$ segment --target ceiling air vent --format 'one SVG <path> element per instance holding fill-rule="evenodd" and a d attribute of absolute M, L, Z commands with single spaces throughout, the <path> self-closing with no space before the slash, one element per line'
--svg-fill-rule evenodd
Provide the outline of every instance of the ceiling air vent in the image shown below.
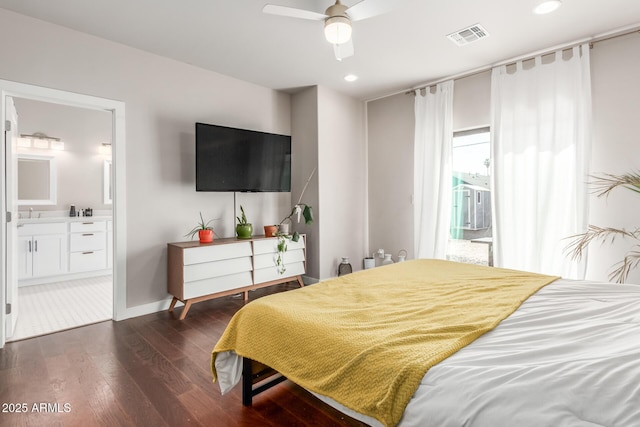
<path fill-rule="evenodd" d="M 489 36 L 489 33 L 479 24 L 476 24 L 447 35 L 447 37 L 457 45 L 459 46 L 463 46 Z"/>

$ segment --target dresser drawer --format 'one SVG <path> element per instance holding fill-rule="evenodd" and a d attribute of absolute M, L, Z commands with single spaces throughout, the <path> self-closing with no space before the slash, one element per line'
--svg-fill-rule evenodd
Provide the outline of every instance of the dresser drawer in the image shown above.
<path fill-rule="evenodd" d="M 203 247 L 185 248 L 183 255 L 184 265 L 188 265 L 207 262 L 236 258 L 246 257 L 251 256 L 251 242 L 241 242 L 237 243 L 214 245 Z"/>
<path fill-rule="evenodd" d="M 267 238 L 253 241 L 253 251 L 256 255 L 260 254 L 271 253 L 277 252 L 278 238 Z M 301 249 L 305 247 L 304 238 L 301 236 L 297 243 L 289 239 L 286 240 L 286 243 L 288 250 Z"/>
<path fill-rule="evenodd" d="M 254 255 L 254 268 L 257 269 L 273 267 L 276 265 L 275 262 L 277 258 L 278 253 L 267 253 L 267 254 Z M 288 249 L 282 256 L 285 265 L 295 262 L 300 262 L 305 260 L 304 253 L 304 249 Z"/>
<path fill-rule="evenodd" d="M 60 222 L 58 223 L 35 223 L 19 224 L 17 230 L 18 228 L 18 235 L 21 236 L 42 235 L 51 234 L 63 234 L 67 233 L 67 224 L 64 222 Z"/>
<path fill-rule="evenodd" d="M 77 272 L 106 269 L 106 254 L 104 250 L 99 251 L 95 251 L 75 252 L 70 254 L 70 272 Z"/>
<path fill-rule="evenodd" d="M 184 268 L 184 282 L 191 282 L 201 280 L 212 277 L 218 277 L 243 272 L 250 272 L 252 269 L 251 257 L 243 257 L 233 259 L 216 261 L 187 265 Z"/>
<path fill-rule="evenodd" d="M 290 264 L 285 263 L 286 271 L 282 274 L 279 273 L 277 267 L 273 265 L 267 268 L 254 269 L 254 282 L 255 284 L 267 282 L 304 274 L 305 272 L 304 262 L 295 262 Z"/>
<path fill-rule="evenodd" d="M 93 221 L 87 220 L 85 221 L 74 221 L 70 223 L 70 232 L 74 233 L 75 232 L 91 232 L 106 231 L 106 221 Z"/>
<path fill-rule="evenodd" d="M 215 293 L 227 291 L 252 285 L 252 277 L 251 272 L 243 272 L 240 273 L 206 279 L 193 282 L 189 282 L 184 284 L 183 298 L 186 299 L 194 298 Z"/>
<path fill-rule="evenodd" d="M 70 252 L 96 251 L 105 249 L 106 245 L 105 232 L 87 232 L 85 233 L 70 233 Z"/>

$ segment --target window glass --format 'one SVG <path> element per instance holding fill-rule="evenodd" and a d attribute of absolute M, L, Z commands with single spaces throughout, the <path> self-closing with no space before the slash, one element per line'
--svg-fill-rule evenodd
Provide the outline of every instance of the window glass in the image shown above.
<path fill-rule="evenodd" d="M 455 261 L 486 265 L 492 265 L 492 225 L 491 202 L 490 167 L 490 133 L 488 127 L 454 133 L 452 155 L 452 213 L 449 244 L 447 258 Z"/>

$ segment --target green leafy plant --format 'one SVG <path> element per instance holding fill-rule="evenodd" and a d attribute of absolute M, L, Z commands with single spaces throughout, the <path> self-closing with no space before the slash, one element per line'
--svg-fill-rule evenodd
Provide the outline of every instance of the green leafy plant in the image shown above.
<path fill-rule="evenodd" d="M 185 233 L 185 237 L 190 237 L 188 238 L 192 239 L 202 230 L 213 230 L 212 226 L 209 224 L 212 224 L 216 219 L 212 219 L 205 222 L 205 221 L 201 212 L 199 213 L 200 219 L 200 220 L 196 226 L 186 234 Z M 214 234 L 215 236 L 215 232 L 214 230 Z"/>
<path fill-rule="evenodd" d="M 314 168 L 307 180 L 300 195 L 298 202 L 292 207 L 290 214 L 285 217 L 280 223 L 281 224 L 288 220 L 291 221 L 294 215 L 297 215 L 297 221 L 300 222 L 300 215 L 301 213 L 307 225 L 308 225 L 314 222 L 313 210 L 311 206 L 302 202 L 302 198 L 309 184 L 311 179 L 315 172 L 316 172 L 317 168 Z"/>
<path fill-rule="evenodd" d="M 578 234 L 570 237 L 572 241 L 566 248 L 569 252 L 572 259 L 581 259 L 588 246 L 595 241 L 599 241 L 603 244 L 607 242 L 612 243 L 618 238 L 623 238 L 630 239 L 635 242 L 622 260 L 614 265 L 614 269 L 609 276 L 609 280 L 619 283 L 624 283 L 631 271 L 640 265 L 640 227 L 630 231 L 623 228 L 601 227 L 593 225 L 589 225 L 588 230 L 584 233 Z M 608 197 L 611 191 L 619 187 L 625 188 L 640 194 L 640 172 L 634 172 L 620 175 L 605 174 L 599 177 L 596 176 L 594 181 L 590 183 L 594 188 L 594 193 L 599 197 Z"/>
<path fill-rule="evenodd" d="M 240 207 L 241 215 L 238 217 L 236 217 L 239 225 L 247 225 L 248 223 L 247 218 L 244 211 L 242 204 Z"/>
<path fill-rule="evenodd" d="M 284 274 L 286 267 L 283 259 L 284 255 L 287 251 L 288 247 L 288 241 L 290 240 L 295 242 L 299 241 L 300 236 L 298 232 L 295 232 L 291 235 L 280 233 L 276 234 L 277 240 L 277 254 L 275 263 L 279 274 Z"/>
<path fill-rule="evenodd" d="M 302 215 L 307 225 L 313 223 L 314 219 L 312 206 L 302 203 L 302 198 L 317 168 L 314 168 L 307 180 L 300 195 L 298 202 L 293 207 L 289 215 L 288 215 L 280 222 L 280 226 L 287 221 L 291 222 L 294 215 L 297 215 L 298 223 L 300 219 L 300 215 Z M 298 242 L 300 237 L 299 233 L 296 231 L 291 235 L 281 232 L 275 234 L 278 240 L 277 245 L 277 255 L 275 261 L 279 274 L 284 274 L 286 267 L 283 260 L 284 255 L 287 251 L 288 241 Z"/>
<path fill-rule="evenodd" d="M 284 254 L 287 250 L 287 236 L 283 234 L 278 234 L 277 236 L 278 240 L 277 245 L 277 249 L 276 266 L 279 274 L 283 274 L 286 270 L 286 268 L 283 259 Z"/>

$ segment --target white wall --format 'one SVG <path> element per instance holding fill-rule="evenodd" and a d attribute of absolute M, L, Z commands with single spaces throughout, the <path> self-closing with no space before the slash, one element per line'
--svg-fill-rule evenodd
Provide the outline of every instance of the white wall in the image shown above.
<path fill-rule="evenodd" d="M 640 75 L 640 34 L 636 33 L 630 35 L 597 43 L 591 51 L 592 91 L 594 135 L 591 170 L 593 174 L 621 174 L 640 171 L 640 142 L 638 121 L 640 110 L 640 85 L 637 80 Z M 606 227 L 625 228 L 633 231 L 640 226 L 640 195 L 625 189 L 616 189 L 607 200 L 590 197 L 590 224 Z M 631 248 L 630 241 L 618 240 L 613 244 L 591 244 L 589 251 L 587 277 L 596 280 L 606 280 L 612 266 L 623 258 L 625 252 Z M 640 269 L 636 269 L 629 278 L 628 282 L 640 284 Z"/>
<path fill-rule="evenodd" d="M 414 249 L 413 206 L 412 202 L 414 165 L 413 161 L 414 137 L 414 97 L 403 93 L 367 103 L 368 141 L 368 175 L 369 197 L 368 205 L 369 217 L 369 244 L 368 255 L 380 248 L 393 255 L 396 261 L 398 252 L 403 249 L 407 251 L 409 259 L 414 257 Z"/>
<path fill-rule="evenodd" d="M 308 238 L 307 259 L 307 276 L 313 280 L 318 280 L 336 276 L 338 265 L 342 257 L 348 257 L 354 270 L 360 269 L 365 255 L 366 225 L 366 168 L 364 126 L 364 106 L 362 102 L 323 87 L 314 86 L 295 94 L 292 101 L 292 138 L 295 143 L 294 158 L 303 158 L 292 172 L 292 203 L 296 203 L 309 175 L 314 168 L 318 169 L 304 195 L 302 202 L 314 207 L 315 220 L 313 225 L 296 224 L 295 229 L 302 233 L 306 233 Z"/>
<path fill-rule="evenodd" d="M 637 122 L 640 105 L 640 86 L 637 81 L 640 70 L 640 35 L 634 34 L 596 43 L 591 51 L 594 135 L 591 172 L 620 174 L 639 170 L 640 149 Z M 368 121 L 370 238 L 372 251 L 379 246 L 396 250 L 398 245 L 390 236 L 404 236 L 408 240 L 409 215 L 405 212 L 407 205 L 403 198 L 398 198 L 398 193 L 411 186 L 413 177 L 401 168 L 412 163 L 413 130 L 413 97 L 401 94 L 368 103 Z M 485 126 L 490 122 L 490 71 L 456 80 L 454 90 L 454 130 Z M 621 189 L 611 194 L 608 200 L 591 197 L 590 224 L 635 230 L 640 224 L 637 213 L 640 207 L 640 196 L 627 190 Z M 590 249 L 587 278 L 595 280 L 607 280 L 610 267 L 621 259 L 630 247 L 629 242 L 618 240 L 615 244 L 593 245 Z M 629 282 L 640 283 L 640 268 L 630 275 Z M 393 177 L 384 169 L 385 164 L 393 171 Z M 394 209 L 387 208 L 386 201 L 390 201 Z M 400 221 L 398 211 L 406 213 Z"/>
<path fill-rule="evenodd" d="M 491 72 L 487 71 L 478 74 L 455 80 L 454 85 L 453 116 L 453 132 L 482 127 L 490 125 L 490 120 Z"/>
<path fill-rule="evenodd" d="M 204 122 L 290 135 L 290 96 L 279 92 L 191 66 L 4 10 L 0 10 L 0 36 L 5 42 L 0 47 L 0 79 L 9 80 L 122 101 L 126 103 L 127 213 L 127 306 L 132 307 L 163 300 L 167 297 L 166 284 L 166 242 L 185 240 L 183 235 L 195 225 L 200 210 L 208 218 L 221 218 L 216 227 L 217 234 L 226 237 L 234 235 L 235 213 L 232 193 L 195 193 L 194 122 Z M 238 204 L 244 204 L 249 219 L 258 231 L 263 225 L 276 223 L 287 214 L 290 207 L 290 193 L 268 194 L 238 194 Z"/>
<path fill-rule="evenodd" d="M 319 204 L 322 208 L 322 219 L 320 223 L 320 279 L 337 276 L 337 269 L 342 257 L 348 257 L 354 271 L 362 268 L 362 259 L 366 254 L 365 242 L 366 226 L 365 216 L 366 208 L 366 194 L 364 120 L 364 103 L 324 87 L 318 87 L 318 121 L 319 137 L 318 142 Z"/>
<path fill-rule="evenodd" d="M 56 157 L 57 185 L 57 204 L 38 206 L 22 205 L 19 210 L 27 210 L 31 207 L 36 211 L 68 211 L 72 203 L 79 209 L 90 207 L 95 210 L 111 210 L 111 205 L 104 204 L 103 191 L 103 170 L 104 160 L 111 159 L 111 155 L 102 154 L 99 149 L 102 142 L 112 142 L 112 118 L 110 112 L 78 108 L 69 106 L 17 98 L 14 99 L 19 118 L 18 126 L 20 134 L 33 134 L 40 131 L 48 136 L 60 138 L 65 143 L 65 149 L 61 151 L 53 150 L 25 149 L 19 152 L 30 154 L 50 155 Z"/>

